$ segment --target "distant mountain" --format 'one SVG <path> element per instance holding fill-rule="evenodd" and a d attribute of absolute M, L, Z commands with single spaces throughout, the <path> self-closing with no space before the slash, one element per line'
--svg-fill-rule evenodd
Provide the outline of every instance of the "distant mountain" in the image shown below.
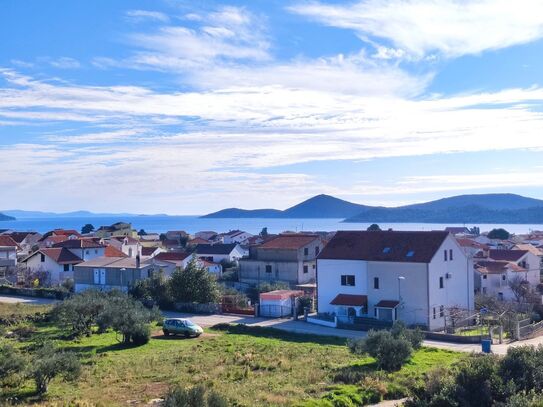
<path fill-rule="evenodd" d="M 506 210 L 525 209 L 537 207 L 543 207 L 543 200 L 536 199 L 514 194 L 473 194 L 471 195 L 462 195 L 445 198 L 429 202 L 404 206 L 403 208 L 422 209 L 437 210 L 473 206 L 496 210 Z"/>
<path fill-rule="evenodd" d="M 347 222 L 355 222 L 366 223 L 370 222 L 399 223 L 507 223 L 515 224 L 543 223 L 543 200 L 534 199 L 512 194 L 482 194 L 480 195 L 461 195 L 429 202 L 393 208 L 379 207 L 366 209 L 358 214 L 345 220 Z"/>
<path fill-rule="evenodd" d="M 370 207 L 353 203 L 327 195 L 322 194 L 311 198 L 285 210 L 268 209 L 248 210 L 233 208 L 226 209 L 203 216 L 203 218 L 345 218 L 353 216 Z"/>
<path fill-rule="evenodd" d="M 0 221 L 5 221 L 16 220 L 16 218 L 11 216 L 9 216 L 3 213 L 0 213 Z"/>
<path fill-rule="evenodd" d="M 525 197 L 513 194 L 479 194 L 477 195 L 460 195 L 428 202 L 398 207 L 383 207 L 367 206 L 346 201 L 327 195 L 318 195 L 283 211 L 274 209 L 247 210 L 235 208 L 226 209 L 203 216 L 205 218 L 345 218 L 345 222 L 376 223 L 457 223 L 492 223 L 543 224 L 543 200 Z"/>
<path fill-rule="evenodd" d="M 5 210 L 1 212 L 5 214 L 19 219 L 40 218 L 72 218 L 79 217 L 83 218 L 98 217 L 126 216 L 138 216 L 138 215 L 126 213 L 95 213 L 88 211 L 77 211 L 62 213 L 47 212 L 37 211 L 29 211 L 13 209 L 11 210 Z"/>

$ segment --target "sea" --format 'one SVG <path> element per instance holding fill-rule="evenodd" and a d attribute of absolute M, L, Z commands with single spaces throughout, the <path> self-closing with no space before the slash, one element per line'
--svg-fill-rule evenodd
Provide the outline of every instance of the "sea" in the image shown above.
<path fill-rule="evenodd" d="M 96 228 L 121 221 L 131 223 L 134 229 L 138 230 L 143 229 L 148 233 L 152 232 L 161 233 L 170 230 L 183 230 L 189 233 L 207 230 L 218 232 L 240 229 L 257 235 L 265 226 L 269 233 L 278 233 L 286 231 L 326 231 L 349 230 L 365 230 L 370 223 L 346 223 L 339 219 L 306 218 L 302 219 L 239 218 L 203 218 L 196 216 L 170 216 L 158 215 L 154 216 L 138 215 L 140 216 L 60 217 L 34 218 L 21 218 L 14 221 L 0 221 L 0 229 L 11 229 L 19 231 L 36 231 L 42 233 L 59 228 L 80 230 L 83 225 L 90 223 Z M 482 232 L 497 228 L 503 228 L 512 233 L 518 234 L 527 233 L 533 230 L 543 230 L 543 225 L 509 224 L 442 224 L 420 223 L 379 223 L 381 229 L 405 230 L 418 231 L 442 230 L 448 226 L 478 226 Z"/>

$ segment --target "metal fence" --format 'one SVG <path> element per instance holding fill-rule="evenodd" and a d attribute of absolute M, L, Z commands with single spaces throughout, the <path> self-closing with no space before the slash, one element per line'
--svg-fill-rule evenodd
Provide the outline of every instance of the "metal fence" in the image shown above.
<path fill-rule="evenodd" d="M 526 319 L 518 322 L 518 339 L 520 340 L 533 338 L 534 337 L 543 334 L 543 321 L 535 323 L 530 323 L 531 321 L 530 319 Z"/>
<path fill-rule="evenodd" d="M 284 317 L 288 317 L 293 315 L 293 311 L 292 307 L 280 305 L 259 305 L 259 315 L 263 317 L 275 317 L 279 318 Z"/>

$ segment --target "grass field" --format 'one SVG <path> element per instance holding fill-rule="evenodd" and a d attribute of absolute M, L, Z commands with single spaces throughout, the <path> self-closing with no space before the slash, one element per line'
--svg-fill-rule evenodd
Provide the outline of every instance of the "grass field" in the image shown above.
<path fill-rule="evenodd" d="M 133 404 L 140 405 L 162 396 L 173 383 L 185 386 L 204 384 L 215 389 L 238 406 L 292 405 L 308 399 L 318 399 L 336 385 L 356 384 L 363 376 L 375 374 L 374 359 L 358 357 L 350 354 L 343 339 L 292 334 L 265 328 L 226 327 L 220 330 L 207 330 L 200 338 L 191 339 L 164 337 L 157 326 L 150 342 L 142 347 L 125 348 L 120 345 L 114 333 L 97 334 L 80 340 L 63 340 L 61 331 L 50 323 L 37 323 L 37 331 L 28 340 L 4 339 L 23 349 L 44 338 L 55 339 L 60 346 L 79 353 L 84 365 L 83 374 L 76 384 L 54 379 L 45 400 L 35 399 L 33 385 L 29 380 L 23 389 L 3 395 L 4 399 L 15 396 L 24 404 L 36 403 L 40 404 L 69 405 L 76 402 L 86 402 L 92 405 L 108 406 Z M 423 348 L 415 353 L 411 361 L 398 372 L 380 376 L 383 381 L 401 386 L 414 380 L 421 380 L 421 374 L 434 367 L 450 365 L 465 355 L 436 349 Z"/>

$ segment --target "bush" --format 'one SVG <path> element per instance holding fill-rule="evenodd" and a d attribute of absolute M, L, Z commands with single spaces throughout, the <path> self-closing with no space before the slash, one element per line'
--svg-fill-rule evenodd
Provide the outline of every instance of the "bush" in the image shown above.
<path fill-rule="evenodd" d="M 174 301 L 179 302 L 189 302 L 204 304 L 211 303 L 215 303 L 219 300 L 220 294 L 218 285 L 215 277 L 204 268 L 199 266 L 197 262 L 193 259 L 184 270 L 179 269 L 174 272 L 168 283 L 171 295 Z"/>
<path fill-rule="evenodd" d="M 203 386 L 201 385 L 187 389 L 177 386 L 169 391 L 164 400 L 163 407 L 228 407 L 228 402 L 224 397 L 212 390 L 208 390 Z"/>
<path fill-rule="evenodd" d="M 539 390 L 543 388 L 543 372 L 541 368 L 543 365 L 543 348 L 541 345 L 538 347 L 526 346 L 509 348 L 505 357 L 500 362 L 500 374 L 504 382 L 513 381 L 517 391 L 529 391 L 535 389 Z"/>
<path fill-rule="evenodd" d="M 39 394 L 43 394 L 47 392 L 50 381 L 57 376 L 61 376 L 67 380 L 74 380 L 79 377 L 81 370 L 81 365 L 79 360 L 74 353 L 61 351 L 56 348 L 50 343 L 44 343 L 42 347 L 34 355 L 30 369 L 30 375 L 34 380 L 36 385 L 36 389 Z"/>
<path fill-rule="evenodd" d="M 57 304 L 53 310 L 54 317 L 60 325 L 70 330 L 71 335 L 75 337 L 85 335 L 90 335 L 92 326 L 95 324 L 98 317 L 105 309 L 107 301 L 107 294 L 101 292 L 96 290 L 87 290 L 79 294 L 75 295 L 61 303 Z"/>
<path fill-rule="evenodd" d="M 26 360 L 16 349 L 9 345 L 4 345 L 0 347 L 0 386 L 5 387 L 17 387 L 21 382 L 23 378 L 23 373 L 26 367 Z"/>
<path fill-rule="evenodd" d="M 160 274 L 155 274 L 151 277 L 146 279 L 137 280 L 129 292 L 134 298 L 143 302 L 144 303 L 153 302 L 163 309 L 173 309 L 173 305 L 174 301 L 169 289 L 168 283 L 161 272 Z"/>
<path fill-rule="evenodd" d="M 367 337 L 362 339 L 350 340 L 347 345 L 351 351 L 356 354 L 367 354 L 375 358 L 379 368 L 388 371 L 399 370 L 404 363 L 411 357 L 413 350 L 420 348 L 423 338 L 422 332 L 418 329 L 414 330 L 407 329 L 403 323 L 395 323 L 390 331 L 369 331 Z"/>

